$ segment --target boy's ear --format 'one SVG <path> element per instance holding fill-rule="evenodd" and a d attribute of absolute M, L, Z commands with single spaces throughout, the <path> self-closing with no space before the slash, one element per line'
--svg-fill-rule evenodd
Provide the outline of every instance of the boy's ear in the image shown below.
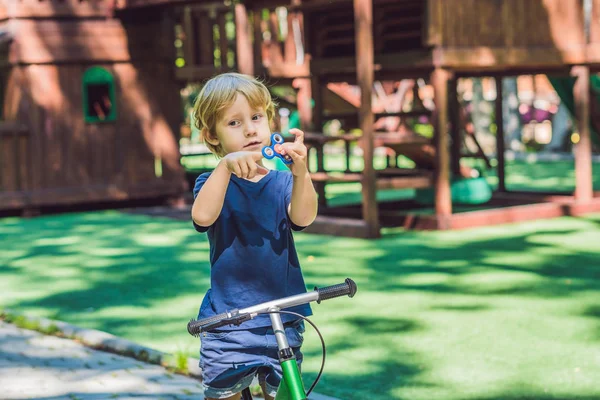
<path fill-rule="evenodd" d="M 204 127 L 204 131 L 202 133 L 202 137 L 206 138 L 205 139 L 205 141 L 214 146 L 218 146 L 220 143 L 219 139 L 209 131 L 205 128 Z"/>

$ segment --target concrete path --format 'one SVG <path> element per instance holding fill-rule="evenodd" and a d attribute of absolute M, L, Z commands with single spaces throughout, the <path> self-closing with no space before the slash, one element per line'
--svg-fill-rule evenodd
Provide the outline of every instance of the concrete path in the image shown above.
<path fill-rule="evenodd" d="M 168 355 L 104 332 L 77 327 L 60 321 L 54 321 L 41 318 L 26 318 L 42 327 L 56 327 L 71 340 L 17 327 L 0 319 L 0 400 L 26 399 L 35 400 L 98 400 L 103 399 L 204 400 L 201 382 L 195 378 L 173 373 L 159 365 L 172 365 Z M 199 376 L 198 359 L 189 358 L 188 369 L 193 376 Z M 315 393 L 310 395 L 310 400 L 339 400 Z M 117 354 L 132 354 L 139 358 L 126 357 Z M 155 363 L 140 361 L 140 357 L 144 360 L 150 360 Z M 110 350 L 104 351 L 96 350 L 92 347 Z"/>
<path fill-rule="evenodd" d="M 48 400 L 68 399 L 72 400 L 125 399 L 182 399 L 203 399 L 201 384 L 198 380 L 169 372 L 163 367 L 142 362 L 135 359 L 89 348 L 73 340 L 44 335 L 37 332 L 18 328 L 13 325 L 0 321 L 0 399 L 25 399 Z"/>

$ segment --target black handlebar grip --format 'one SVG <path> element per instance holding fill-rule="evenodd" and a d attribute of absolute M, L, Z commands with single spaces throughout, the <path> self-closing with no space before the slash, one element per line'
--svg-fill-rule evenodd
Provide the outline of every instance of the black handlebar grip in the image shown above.
<path fill-rule="evenodd" d="M 205 330 L 204 328 L 229 317 L 230 317 L 232 313 L 226 313 L 228 312 L 198 320 L 190 320 L 187 326 L 188 333 L 193 336 L 198 336 L 201 332 Z M 213 330 L 215 327 L 212 327 Z"/>
<path fill-rule="evenodd" d="M 344 283 L 336 285 L 329 286 L 324 288 L 317 288 L 316 286 L 314 290 L 318 292 L 319 299 L 318 297 L 317 304 L 324 300 L 328 300 L 329 299 L 346 295 L 353 297 L 357 291 L 357 287 L 355 282 L 349 278 L 347 278 Z"/>

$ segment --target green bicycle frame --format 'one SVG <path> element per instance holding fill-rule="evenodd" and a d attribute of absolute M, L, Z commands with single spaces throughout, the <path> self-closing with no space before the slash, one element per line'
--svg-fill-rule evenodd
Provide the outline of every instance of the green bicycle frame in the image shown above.
<path fill-rule="evenodd" d="M 276 395 L 275 400 L 305 400 L 307 399 L 305 390 L 298 365 L 292 349 L 290 347 L 285 334 L 285 328 L 281 319 L 278 308 L 273 308 L 268 311 L 276 311 L 270 313 L 270 316 L 276 340 L 279 348 L 280 362 L 282 368 L 283 376 Z"/>
<path fill-rule="evenodd" d="M 283 378 L 279 386 L 275 400 L 303 400 L 307 399 L 305 392 L 305 390 L 299 369 L 295 359 L 291 359 L 283 362 L 281 364 L 283 372 Z"/>

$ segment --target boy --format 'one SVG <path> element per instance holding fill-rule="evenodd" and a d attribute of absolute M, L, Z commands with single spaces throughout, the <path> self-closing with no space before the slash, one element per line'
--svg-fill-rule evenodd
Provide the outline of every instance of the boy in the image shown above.
<path fill-rule="evenodd" d="M 294 143 L 283 143 L 283 152 L 289 154 L 293 161 L 289 171 L 267 170 L 262 163 L 262 148 L 270 143 L 270 124 L 274 115 L 274 105 L 268 90 L 264 85 L 251 77 L 235 73 L 226 73 L 211 79 L 205 84 L 194 105 L 194 121 L 209 149 L 221 159 L 214 171 L 199 176 L 195 184 L 192 217 L 195 228 L 200 232 L 207 232 L 210 244 L 211 285 L 202 302 L 198 318 L 204 318 L 234 309 L 238 309 L 279 298 L 306 292 L 291 230 L 300 230 L 313 222 L 317 213 L 317 198 L 306 164 L 307 150 L 303 143 L 303 132 L 297 129 L 289 130 L 296 136 Z M 201 338 L 200 365 L 203 370 L 203 382 L 206 399 L 240 399 L 242 390 L 249 386 L 254 376 L 258 375 L 266 400 L 273 399 L 282 374 L 278 360 L 277 347 L 269 316 L 263 315 L 237 326 L 225 327 L 216 332 L 204 333 Z M 290 345 L 294 349 L 299 364 L 302 359 L 301 349 L 303 324 L 287 314 L 281 314 Z M 311 315 L 310 307 L 306 305 L 290 309 L 305 316 Z"/>

